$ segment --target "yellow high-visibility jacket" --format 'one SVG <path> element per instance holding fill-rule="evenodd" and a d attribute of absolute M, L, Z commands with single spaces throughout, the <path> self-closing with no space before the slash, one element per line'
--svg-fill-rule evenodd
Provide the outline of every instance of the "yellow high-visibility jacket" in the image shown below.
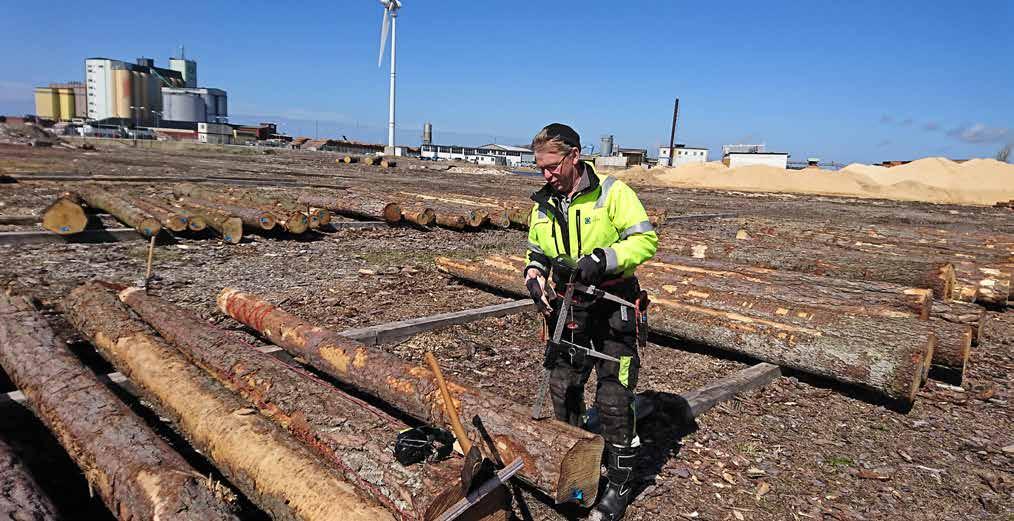
<path fill-rule="evenodd" d="M 590 254 L 598 247 L 605 252 L 607 277 L 624 277 L 633 275 L 637 266 L 650 259 L 656 253 L 658 237 L 648 219 L 645 209 L 635 193 L 628 185 L 613 177 L 598 174 L 590 163 L 583 163 L 589 184 L 576 194 L 569 202 L 548 184 L 530 197 L 535 203 L 530 217 L 526 272 L 529 267 L 537 268 L 546 276 L 550 270 L 550 260 L 562 254 L 575 262 L 582 256 Z"/>

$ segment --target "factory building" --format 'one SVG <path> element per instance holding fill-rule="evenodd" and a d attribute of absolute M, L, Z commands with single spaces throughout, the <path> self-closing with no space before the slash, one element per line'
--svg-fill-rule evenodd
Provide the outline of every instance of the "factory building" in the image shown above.
<path fill-rule="evenodd" d="M 535 162 L 534 152 L 528 148 L 495 144 L 489 144 L 478 147 L 470 147 L 442 145 L 423 144 L 420 149 L 420 155 L 423 159 L 444 160 L 462 160 L 480 164 L 511 166 L 517 166 L 523 164 L 530 164 Z"/>
<path fill-rule="evenodd" d="M 173 121 L 180 121 L 204 123 L 221 123 L 228 118 L 227 101 L 227 96 L 224 90 L 209 88 L 178 88 L 162 87 L 161 96 L 163 108 L 162 113 L 162 119 Z"/>
<path fill-rule="evenodd" d="M 693 163 L 703 163 L 708 161 L 708 148 L 689 147 L 684 144 L 676 144 L 673 148 L 673 158 L 670 162 L 670 147 L 666 146 L 660 146 L 658 154 L 658 166 L 676 166 Z"/>
<path fill-rule="evenodd" d="M 183 87 L 188 88 L 197 88 L 197 75 L 196 62 L 192 60 L 188 60 L 182 57 L 180 58 L 170 58 L 169 63 L 169 69 L 180 73 L 184 82 Z"/>

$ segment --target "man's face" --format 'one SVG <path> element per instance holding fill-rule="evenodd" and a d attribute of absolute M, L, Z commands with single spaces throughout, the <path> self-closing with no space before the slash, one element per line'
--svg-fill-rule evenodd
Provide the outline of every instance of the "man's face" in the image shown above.
<path fill-rule="evenodd" d="M 554 150 L 535 150 L 536 162 L 546 180 L 558 193 L 569 194 L 578 180 L 579 172 L 577 165 L 578 157 L 576 153 L 576 149 L 572 149 L 568 154 L 562 154 Z"/>

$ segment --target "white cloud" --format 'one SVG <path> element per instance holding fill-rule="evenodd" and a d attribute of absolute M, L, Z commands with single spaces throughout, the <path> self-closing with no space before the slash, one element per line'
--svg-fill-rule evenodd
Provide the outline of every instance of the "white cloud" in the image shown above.
<path fill-rule="evenodd" d="M 1014 132 L 1009 128 L 993 127 L 989 127 L 982 123 L 976 123 L 971 125 L 950 130 L 947 134 L 952 137 L 967 143 L 989 143 L 1009 141 L 1014 138 Z"/>

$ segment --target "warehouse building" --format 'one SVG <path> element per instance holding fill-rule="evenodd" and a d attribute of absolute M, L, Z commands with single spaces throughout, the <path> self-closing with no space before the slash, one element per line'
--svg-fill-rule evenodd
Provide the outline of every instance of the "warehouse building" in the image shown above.
<path fill-rule="evenodd" d="M 754 165 L 765 165 L 785 169 L 788 165 L 789 154 L 780 152 L 767 152 L 765 144 L 734 144 L 722 146 L 723 156 L 722 162 L 727 166 L 731 168 Z"/>
<path fill-rule="evenodd" d="M 673 148 L 673 158 L 670 162 L 670 147 L 666 146 L 660 146 L 658 154 L 658 166 L 676 166 L 693 163 L 703 163 L 708 161 L 708 148 L 689 147 L 684 144 L 676 144 Z"/>
<path fill-rule="evenodd" d="M 516 166 L 524 164 L 531 164 L 535 162 L 534 152 L 528 148 L 496 144 L 488 144 L 477 147 L 471 147 L 444 145 L 422 144 L 420 150 L 420 155 L 423 159 L 444 160 L 462 160 L 480 164 L 508 166 Z"/>

